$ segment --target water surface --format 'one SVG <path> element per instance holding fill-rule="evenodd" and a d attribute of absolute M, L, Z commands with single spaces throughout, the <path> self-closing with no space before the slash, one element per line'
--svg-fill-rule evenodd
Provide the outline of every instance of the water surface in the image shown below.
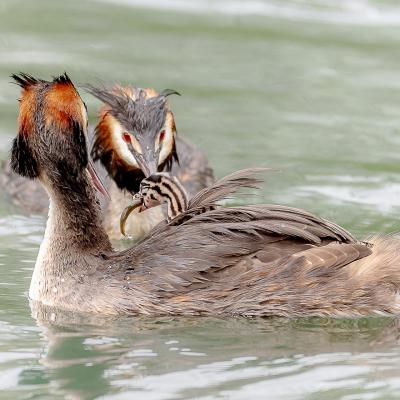
<path fill-rule="evenodd" d="M 338 222 L 361 237 L 373 232 L 395 232 L 400 229 L 397 217 L 400 189 L 399 160 L 399 134 L 400 74 L 398 51 L 400 43 L 400 7 L 396 1 L 346 0 L 331 2 L 320 0 L 265 1 L 203 0 L 103 0 L 58 2 L 47 0 L 3 0 L 0 5 L 0 156 L 4 160 L 15 132 L 18 88 L 10 83 L 9 74 L 23 71 L 46 78 L 67 71 L 75 82 L 117 81 L 178 90 L 184 96 L 171 99 L 180 134 L 192 140 L 206 152 L 218 176 L 246 166 L 262 165 L 274 167 L 281 172 L 267 174 L 267 182 L 260 195 L 249 195 L 246 201 L 281 203 L 301 207 Z M 0 209 L 0 398 L 43 399 L 185 399 L 248 399 L 267 398 L 286 399 L 395 399 L 400 398 L 398 322 L 390 317 L 343 321 L 324 319 L 289 320 L 283 319 L 144 318 L 112 320 L 58 314 L 32 318 L 27 298 L 30 277 L 44 229 L 44 217 L 23 214 L 1 198 Z M 98 102 L 83 93 L 93 123 Z"/>

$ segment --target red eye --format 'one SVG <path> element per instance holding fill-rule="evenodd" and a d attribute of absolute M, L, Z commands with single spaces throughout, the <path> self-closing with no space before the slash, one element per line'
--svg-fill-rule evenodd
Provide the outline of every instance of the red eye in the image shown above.
<path fill-rule="evenodd" d="M 161 131 L 159 138 L 159 140 L 161 143 L 164 139 L 165 135 L 165 130 Z"/>
<path fill-rule="evenodd" d="M 124 133 L 123 136 L 123 138 L 126 143 L 130 143 L 131 142 L 131 138 L 129 134 L 128 133 Z"/>

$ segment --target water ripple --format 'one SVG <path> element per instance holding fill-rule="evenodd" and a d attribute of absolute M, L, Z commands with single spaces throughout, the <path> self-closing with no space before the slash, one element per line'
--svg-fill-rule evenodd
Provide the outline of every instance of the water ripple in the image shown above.
<path fill-rule="evenodd" d="M 339 24 L 362 25 L 400 25 L 400 7 L 393 4 L 367 0 L 338 0 L 334 3 L 324 0 L 316 0 L 307 2 L 268 0 L 254 0 L 250 1 L 244 0 L 219 0 L 215 1 L 205 0 L 95 0 L 103 2 L 155 9 L 164 9 L 183 12 L 196 13 L 216 13 L 232 15 L 243 15 L 277 17 L 298 20 L 304 20 Z"/>

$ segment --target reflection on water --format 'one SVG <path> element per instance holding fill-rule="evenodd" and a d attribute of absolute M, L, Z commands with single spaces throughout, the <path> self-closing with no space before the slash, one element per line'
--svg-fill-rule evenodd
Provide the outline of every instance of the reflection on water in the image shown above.
<path fill-rule="evenodd" d="M 87 327 L 78 329 L 76 317 L 62 316 L 51 311 L 48 316 L 51 320 L 58 319 L 56 326 L 39 320 L 47 344 L 39 363 L 50 371 L 55 393 L 74 396 L 78 398 L 108 392 L 107 398 L 134 398 L 153 399 L 229 397 L 238 398 L 266 398 L 262 395 L 268 393 L 275 398 L 299 398 L 305 395 L 328 396 L 338 393 L 344 395 L 358 392 L 368 382 L 361 392 L 368 394 L 382 388 L 396 392 L 399 388 L 396 378 L 400 371 L 398 364 L 400 358 L 393 346 L 397 341 L 399 333 L 399 321 L 390 319 L 364 319 L 356 321 L 342 321 L 323 319 L 297 320 L 270 319 L 262 320 L 195 318 L 139 318 L 127 320 L 90 320 L 90 335 Z M 384 376 L 376 372 L 382 366 Z"/>
<path fill-rule="evenodd" d="M 218 176 L 249 165 L 271 165 L 282 172 L 269 174 L 262 195 L 247 200 L 282 203 L 302 207 L 336 221 L 362 237 L 371 232 L 393 232 L 399 230 L 397 205 L 399 189 L 400 70 L 398 61 L 400 13 L 398 1 L 385 0 L 293 0 L 219 1 L 197 0 L 72 0 L 67 2 L 15 0 L 0 1 L 0 155 L 5 159 L 15 130 L 17 87 L 9 84 L 11 72 L 26 71 L 46 78 L 66 70 L 76 82 L 118 81 L 178 90 L 184 97 L 172 99 L 179 132 L 205 149 Z M 339 321 L 326 319 L 294 320 L 197 319 L 172 318 L 114 320 L 65 315 L 53 310 L 34 310 L 38 320 L 31 318 L 26 292 L 44 228 L 43 217 L 24 215 L 0 197 L 0 398 L 81 399 L 167 399 L 188 398 L 253 399 L 262 398 L 295 399 L 396 399 L 400 397 L 398 321 L 388 318 Z M 93 123 L 98 102 L 82 92 Z"/>

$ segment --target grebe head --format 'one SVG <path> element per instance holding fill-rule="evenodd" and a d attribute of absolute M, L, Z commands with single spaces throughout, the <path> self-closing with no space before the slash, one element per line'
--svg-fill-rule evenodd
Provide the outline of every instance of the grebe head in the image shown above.
<path fill-rule="evenodd" d="M 32 179 L 38 178 L 45 182 L 62 184 L 62 180 L 73 179 L 85 173 L 84 169 L 91 176 L 94 184 L 98 190 L 105 194 L 105 190 L 94 171 L 89 161 L 87 146 L 87 114 L 86 107 L 70 79 L 66 73 L 49 81 L 36 79 L 29 75 L 23 73 L 11 76 L 22 89 L 18 121 L 18 133 L 13 142 L 11 153 L 11 166 L 16 173 Z"/>
<path fill-rule="evenodd" d="M 95 130 L 95 140 L 92 150 L 92 156 L 94 160 L 101 160 L 108 172 L 114 179 L 119 187 L 135 192 L 139 191 L 139 185 L 143 178 L 149 176 L 158 171 L 170 170 L 173 160 L 178 161 L 175 142 L 176 128 L 174 117 L 167 102 L 167 96 L 178 93 L 172 90 L 165 90 L 159 93 L 152 89 L 143 89 L 117 86 L 110 90 L 87 85 L 87 90 L 105 104 L 101 110 L 99 122 Z"/>

